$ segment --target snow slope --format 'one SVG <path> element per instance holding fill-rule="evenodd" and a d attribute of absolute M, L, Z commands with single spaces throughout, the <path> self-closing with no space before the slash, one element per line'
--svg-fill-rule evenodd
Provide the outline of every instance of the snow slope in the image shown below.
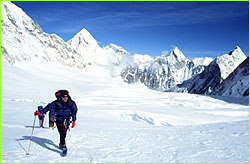
<path fill-rule="evenodd" d="M 48 34 L 42 31 L 41 27 L 37 24 L 20 8 L 9 2 L 2 2 L 1 3 L 2 10 L 1 11 L 1 19 L 2 23 L 1 30 L 2 41 L 1 46 L 1 60 L 4 60 L 14 65 L 21 62 L 27 62 L 35 60 L 44 60 L 65 65 L 71 67 L 77 67 L 83 69 L 87 66 L 92 65 L 100 65 L 110 69 L 111 74 L 114 76 L 120 76 L 120 73 L 127 63 L 133 62 L 132 58 L 126 50 L 114 44 L 111 44 L 103 48 L 101 48 L 91 34 L 84 28 L 79 32 L 70 40 L 66 42 L 61 38 L 54 34 Z"/>
<path fill-rule="evenodd" d="M 211 94 L 215 88 L 223 82 L 229 75 L 233 73 L 233 72 L 246 58 L 245 54 L 243 53 L 241 49 L 237 46 L 236 48 L 228 53 L 221 56 L 216 57 L 207 67 L 205 67 L 204 71 L 189 79 L 183 82 L 184 83 L 178 86 L 179 88 L 175 90 L 185 91 L 189 93 L 202 94 Z"/>
<path fill-rule="evenodd" d="M 80 54 L 70 47 L 70 45 L 64 42 L 62 38 L 54 34 L 48 34 L 42 31 L 41 27 L 37 24 L 21 9 L 10 2 L 5 1 L 1 1 L 1 60 L 5 60 L 12 64 L 19 62 L 23 62 L 35 60 L 37 59 L 42 60 L 51 61 L 72 67 L 85 68 L 90 63 Z"/>
<path fill-rule="evenodd" d="M 196 58 L 192 59 L 193 64 L 194 62 L 194 67 L 196 67 L 202 65 L 206 66 L 210 64 L 213 60 L 213 58 L 207 57 L 203 58 Z"/>
<path fill-rule="evenodd" d="M 82 30 L 75 35 L 72 39 L 67 42 L 70 46 L 71 48 L 75 50 L 84 57 L 84 59 L 91 63 L 98 62 L 98 60 L 102 54 L 102 50 L 99 46 L 97 42 L 93 37 L 87 30 L 83 28 Z"/>
<path fill-rule="evenodd" d="M 249 96 L 249 57 L 246 58 L 234 71 L 234 72 L 229 75 L 220 85 L 218 85 L 212 93 L 214 95 L 232 96 L 236 97 Z"/>
<path fill-rule="evenodd" d="M 2 73 L 1 108 L 1 163 L 44 162 L 58 163 L 71 162 L 150 162 L 249 162 L 249 115 L 247 99 L 227 99 L 222 100 L 206 96 L 184 93 L 175 93 L 159 92 L 148 89 L 143 84 L 137 83 L 133 85 L 126 84 L 119 78 L 111 78 L 109 70 L 95 65 L 82 69 L 72 68 L 49 62 L 34 60 L 28 63 L 14 66 L 2 60 L 1 65 Z M 69 132 L 66 141 L 69 150 L 67 157 L 62 158 L 58 149 L 59 137 L 57 130 L 43 129 L 38 127 L 37 119 L 29 156 L 26 155 L 34 118 L 33 113 L 38 105 L 45 105 L 55 99 L 54 92 L 64 88 L 69 89 L 72 98 L 77 102 L 78 108 L 76 127 Z M 46 115 L 45 126 L 48 127 L 48 117 Z"/>
<path fill-rule="evenodd" d="M 230 51 L 229 54 L 225 54 L 216 58 L 215 61 L 218 65 L 220 69 L 222 79 L 226 79 L 242 62 L 246 59 L 246 55 L 244 53 L 241 49 L 240 47 L 236 46 L 235 49 Z"/>

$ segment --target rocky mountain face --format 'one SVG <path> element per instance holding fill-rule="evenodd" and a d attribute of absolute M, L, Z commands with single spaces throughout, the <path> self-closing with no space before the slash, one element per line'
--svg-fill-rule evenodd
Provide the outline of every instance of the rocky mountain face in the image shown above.
<path fill-rule="evenodd" d="M 82 68 L 86 67 L 90 63 L 85 60 L 83 56 L 69 45 L 68 43 L 64 42 L 61 38 L 54 34 L 48 34 L 42 31 L 41 27 L 37 24 L 19 8 L 10 2 L 6 2 L 1 1 L 1 49 L 2 59 L 12 64 L 19 62 L 39 60 L 44 60 L 48 61 L 57 62 L 67 66 Z"/>
<path fill-rule="evenodd" d="M 143 83 L 150 88 L 163 91 L 167 91 L 170 90 L 178 84 L 180 84 L 184 81 L 203 71 L 204 67 L 205 67 L 201 61 L 200 64 L 196 64 L 192 61 L 186 58 L 180 50 L 176 46 L 171 52 L 166 55 L 163 55 L 155 58 L 151 58 L 142 56 L 140 61 L 139 56 L 136 56 L 136 63 L 132 64 L 122 71 L 121 75 L 125 80 L 126 82 L 130 83 L 134 83 L 138 81 Z M 145 62 L 145 58 L 147 59 Z"/>
<path fill-rule="evenodd" d="M 229 76 L 221 83 L 217 86 L 215 88 L 211 94 L 213 95 L 228 96 L 240 97 L 241 96 L 248 96 L 249 94 L 249 57 L 247 57 Z"/>
<path fill-rule="evenodd" d="M 243 71 L 237 71 L 239 66 L 246 58 L 245 54 L 241 50 L 238 46 L 227 54 L 220 56 L 213 60 L 210 58 L 198 58 L 191 60 L 187 59 L 180 50 L 176 47 L 167 55 L 162 56 L 154 58 L 150 58 L 146 56 L 136 56 L 135 62 L 124 69 L 121 74 L 125 82 L 130 83 L 134 83 L 139 81 L 144 84 L 148 87 L 152 89 L 163 91 L 174 92 L 185 92 L 198 94 L 229 95 L 236 96 L 247 95 L 248 91 L 248 86 L 249 82 L 248 78 L 248 74 L 241 74 L 250 68 L 245 64 L 241 65 L 241 70 L 246 69 Z M 228 80 L 229 76 L 235 80 Z M 227 85 L 227 92 L 225 89 L 224 85 Z M 242 78 L 240 82 L 234 79 L 239 79 Z M 236 70 L 237 73 L 232 73 Z"/>
<path fill-rule="evenodd" d="M 246 59 L 245 55 L 239 47 L 236 47 L 235 49 L 229 52 L 229 54 L 225 54 L 216 58 L 205 68 L 203 72 L 186 81 L 185 81 L 176 88 L 174 89 L 177 91 L 187 92 L 191 93 L 202 94 L 211 94 L 216 87 L 221 83 Z"/>

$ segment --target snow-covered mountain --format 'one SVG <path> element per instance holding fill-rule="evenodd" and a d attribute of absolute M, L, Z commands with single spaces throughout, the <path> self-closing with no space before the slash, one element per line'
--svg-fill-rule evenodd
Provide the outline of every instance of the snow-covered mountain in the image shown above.
<path fill-rule="evenodd" d="M 211 94 L 213 95 L 232 96 L 236 97 L 249 96 L 249 57 L 247 57 L 229 76 L 221 83 L 215 88 Z"/>
<path fill-rule="evenodd" d="M 154 57 L 153 57 L 149 55 L 134 54 L 133 56 L 133 60 L 135 64 L 149 64 L 153 62 L 154 61 Z"/>
<path fill-rule="evenodd" d="M 99 47 L 99 46 L 97 42 L 89 32 L 88 32 L 84 27 L 81 31 L 76 34 L 73 38 L 68 41 L 69 45 L 70 44 L 72 48 L 77 49 L 80 53 L 82 49 L 83 53 L 84 51 L 84 50 L 89 48 L 90 47 L 94 49 L 100 48 Z"/>
<path fill-rule="evenodd" d="M 206 57 L 204 58 L 195 58 L 191 61 L 194 63 L 194 67 L 192 71 L 193 73 L 193 75 L 199 74 L 199 73 L 203 72 L 207 65 L 209 65 L 212 61 L 214 59 Z"/>
<path fill-rule="evenodd" d="M 116 53 L 123 55 L 129 55 L 129 53 L 123 48 L 119 46 L 112 43 L 109 44 L 109 45 L 105 47 L 105 49 L 109 49 L 114 51 Z"/>
<path fill-rule="evenodd" d="M 79 32 L 70 40 L 66 42 L 61 38 L 54 34 L 48 34 L 42 31 L 41 27 L 37 24 L 21 9 L 10 2 L 1 2 L 2 9 L 1 12 L 1 16 L 2 24 L 1 29 L 2 41 L 1 45 L 2 55 L 2 60 L 5 60 L 14 65 L 17 62 L 28 62 L 36 60 L 44 60 L 52 62 L 60 63 L 67 66 L 73 67 L 84 68 L 88 65 L 98 65 L 106 69 L 110 69 L 113 73 L 116 65 L 117 69 L 118 68 L 115 72 L 119 71 L 123 68 L 126 63 L 131 62 L 132 58 L 130 57 L 128 52 L 124 49 L 114 44 L 111 44 L 103 48 L 100 47 L 97 42 L 89 32 L 84 28 Z"/>
<path fill-rule="evenodd" d="M 143 55 L 139 56 L 139 55 L 134 56 L 134 64 L 130 66 L 123 70 L 121 74 L 125 81 L 129 83 L 134 83 L 140 81 L 150 88 L 163 91 L 166 91 L 171 89 L 177 85 L 197 74 L 202 72 L 204 69 L 204 64 L 207 64 L 209 59 L 195 59 L 196 63 L 186 58 L 182 52 L 180 51 L 178 47 L 176 47 L 166 55 L 159 56 L 155 58 Z"/>
<path fill-rule="evenodd" d="M 127 62 L 131 62 L 132 58 L 130 57 L 130 53 L 128 52 L 123 48 L 119 46 L 112 43 L 111 44 L 107 45 L 109 46 L 103 47 L 103 51 L 106 56 L 109 56 L 111 62 L 117 66 L 123 64 L 127 64 Z"/>
<path fill-rule="evenodd" d="M 218 65 L 220 69 L 222 79 L 224 80 L 225 79 L 242 63 L 246 58 L 246 56 L 243 51 L 242 51 L 240 47 L 236 46 L 234 50 L 232 50 L 227 54 L 220 56 L 216 58 L 216 62 Z"/>
<path fill-rule="evenodd" d="M 138 55 L 134 57 L 134 63 L 124 69 L 121 75 L 127 83 L 135 83 L 139 81 L 148 87 L 154 89 L 163 91 L 182 92 L 186 92 L 200 94 L 209 94 L 237 68 L 246 58 L 240 47 L 236 46 L 236 48 L 228 53 L 218 57 L 214 59 L 206 57 L 207 58 L 196 58 L 192 60 L 187 59 L 181 51 L 176 47 L 166 55 L 159 56 L 155 58 L 151 58 L 148 56 L 142 55 Z M 245 87 L 242 85 L 237 85 L 241 90 L 245 90 Z M 239 94 L 229 94 L 233 96 L 239 96 Z M 244 78 L 248 78 L 248 76 Z M 244 85 L 248 86 L 247 84 Z"/>
<path fill-rule="evenodd" d="M 48 34 L 42 31 L 41 27 L 37 24 L 19 8 L 10 2 L 1 1 L 1 48 L 2 60 L 5 60 L 12 64 L 19 62 L 24 62 L 38 60 L 43 60 L 55 62 L 68 66 L 82 68 L 86 67 L 89 63 L 83 56 L 73 49 L 70 45 L 66 43 L 58 36 L 54 34 Z"/>
<path fill-rule="evenodd" d="M 237 46 L 234 50 L 230 51 L 229 54 L 225 54 L 216 58 L 207 66 L 203 72 L 184 82 L 184 83 L 178 86 L 181 88 L 179 91 L 186 91 L 190 93 L 203 94 L 209 94 L 224 80 L 243 62 L 246 58 L 245 54 L 243 53 L 241 49 Z"/>
<path fill-rule="evenodd" d="M 149 88 L 162 91 L 187 92 L 191 93 L 208 94 L 232 73 L 237 67 L 246 57 L 240 48 L 237 47 L 229 53 L 218 57 L 212 61 L 212 58 L 196 58 L 192 60 L 187 59 L 177 46 L 167 54 L 156 57 L 152 57 L 148 55 L 143 55 L 135 54 L 132 56 L 123 48 L 112 43 L 105 47 L 100 47 L 92 35 L 84 28 L 79 32 L 70 40 L 66 42 L 61 38 L 54 34 L 48 34 L 42 31 L 41 27 L 37 24 L 19 8 L 10 2 L 1 2 L 1 18 L 2 22 L 1 29 L 2 40 L 1 47 L 1 59 L 12 64 L 35 61 L 39 61 L 43 60 L 51 62 L 59 63 L 66 66 L 79 68 L 83 69 L 87 66 L 92 65 L 98 66 L 109 71 L 112 77 L 120 76 L 128 83 L 135 83 L 139 81 Z"/>
<path fill-rule="evenodd" d="M 206 66 L 210 64 L 213 60 L 213 58 L 207 57 L 203 58 L 196 58 L 192 59 L 193 64 L 194 62 L 194 67 L 197 67 L 201 65 Z"/>
<path fill-rule="evenodd" d="M 95 60 L 96 60 L 98 54 L 102 53 L 101 50 L 102 50 L 95 39 L 93 37 L 84 27 L 82 30 L 75 35 L 72 39 L 67 42 L 70 46 L 71 48 L 75 50 L 80 54 L 82 55 L 84 59 L 89 61 L 91 63 Z"/>

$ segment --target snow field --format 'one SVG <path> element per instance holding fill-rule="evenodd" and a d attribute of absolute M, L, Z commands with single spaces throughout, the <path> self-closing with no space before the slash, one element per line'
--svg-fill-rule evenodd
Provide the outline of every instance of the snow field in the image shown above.
<path fill-rule="evenodd" d="M 2 108 L 1 113 L 2 143 L 1 162 L 19 163 L 24 162 L 67 163 L 78 162 L 82 163 L 117 162 L 121 163 L 134 162 L 152 162 L 157 163 L 166 162 L 249 162 L 249 118 L 248 105 L 232 103 L 228 98 L 217 98 L 199 95 L 159 92 L 147 89 L 144 85 L 138 84 L 130 85 L 122 82 L 120 78 L 109 78 L 109 71 L 94 65 L 83 70 L 65 67 L 49 63 L 33 63 L 14 67 L 2 61 L 2 95 L 1 100 Z M 69 131 L 66 140 L 69 156 L 62 158 L 58 149 L 59 137 L 57 129 L 39 128 L 37 118 L 29 156 L 26 155 L 34 118 L 33 113 L 39 104 L 43 106 L 55 99 L 54 92 L 64 88 L 68 89 L 72 98 L 76 101 L 78 108 L 76 127 Z M 48 127 L 48 114 L 45 118 L 45 127 Z M 237 102 L 236 98 L 233 102 Z"/>

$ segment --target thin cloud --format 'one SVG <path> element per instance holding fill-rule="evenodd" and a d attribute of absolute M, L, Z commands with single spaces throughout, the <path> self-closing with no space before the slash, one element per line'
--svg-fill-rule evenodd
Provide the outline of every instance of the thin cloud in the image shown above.
<path fill-rule="evenodd" d="M 76 3 L 72 2 L 62 7 L 56 9 L 52 6 L 48 8 L 46 12 L 42 14 L 38 12 L 36 16 L 42 24 L 51 23 L 61 21 L 66 22 L 65 26 L 71 24 L 84 27 L 88 26 L 97 30 L 128 28 L 148 27 L 155 26 L 165 26 L 180 25 L 210 23 L 223 21 L 237 18 L 248 15 L 248 3 L 244 2 L 226 2 L 222 3 L 214 2 L 153 2 L 86 2 Z"/>
<path fill-rule="evenodd" d="M 155 5 L 153 8 L 147 5 L 134 6 L 129 6 L 129 10 L 112 11 L 109 10 L 105 11 L 99 11 L 103 14 L 99 15 L 91 15 L 87 14 L 76 23 L 83 26 L 87 25 L 98 30 L 112 29 L 135 28 L 141 27 L 162 26 L 182 25 L 193 24 L 215 23 L 218 22 L 233 19 L 248 15 L 248 5 L 242 5 L 242 3 L 228 3 L 218 4 L 214 3 L 214 4 L 206 6 L 202 5 L 190 5 L 186 8 L 179 8 L 178 5 L 166 6 L 167 7 Z"/>

